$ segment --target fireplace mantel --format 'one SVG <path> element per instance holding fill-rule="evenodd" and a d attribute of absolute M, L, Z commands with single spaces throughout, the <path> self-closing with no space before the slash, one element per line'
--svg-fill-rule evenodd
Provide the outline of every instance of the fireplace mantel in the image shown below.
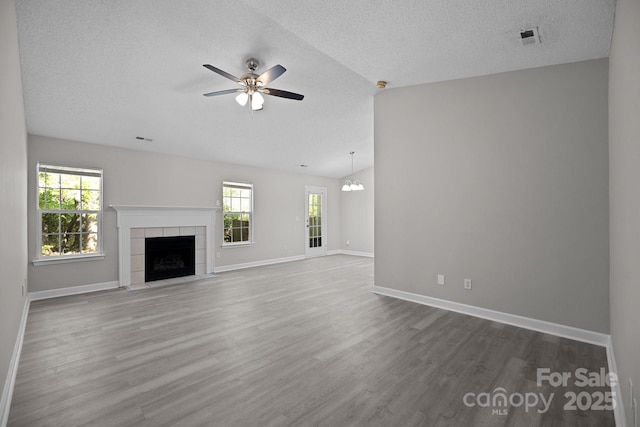
<path fill-rule="evenodd" d="M 118 259 L 119 281 L 120 286 L 129 286 L 131 282 L 131 228 L 173 227 L 205 227 L 206 273 L 214 273 L 214 254 L 215 218 L 216 212 L 221 209 L 217 207 L 192 207 L 158 206 L 110 205 L 117 212 L 118 246 Z"/>

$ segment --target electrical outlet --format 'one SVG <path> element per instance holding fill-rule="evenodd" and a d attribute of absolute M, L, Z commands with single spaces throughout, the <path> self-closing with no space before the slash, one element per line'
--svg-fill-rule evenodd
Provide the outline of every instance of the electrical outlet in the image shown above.
<path fill-rule="evenodd" d="M 221 257 L 221 253 L 220 252 L 216 252 L 216 258 L 220 258 Z"/>
<path fill-rule="evenodd" d="M 472 280 L 470 279 L 464 279 L 464 289 L 467 290 L 471 290 L 472 288 Z"/>
<path fill-rule="evenodd" d="M 350 240 L 347 240 L 346 243 L 347 246 L 351 245 L 350 244 Z"/>
<path fill-rule="evenodd" d="M 445 285 L 445 276 L 442 274 L 438 274 L 437 277 L 437 284 L 443 286 Z"/>

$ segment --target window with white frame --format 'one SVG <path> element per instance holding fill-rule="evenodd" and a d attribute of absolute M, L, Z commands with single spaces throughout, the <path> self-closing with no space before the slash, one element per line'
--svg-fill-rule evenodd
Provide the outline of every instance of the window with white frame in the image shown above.
<path fill-rule="evenodd" d="M 80 168 L 42 164 L 38 164 L 38 226 L 40 231 L 37 235 L 39 248 L 38 259 L 57 259 L 102 254 L 101 234 L 102 230 L 102 170 L 93 168 Z"/>
<path fill-rule="evenodd" d="M 224 245 L 235 245 L 253 243 L 253 184 L 223 181 L 223 213 L 224 235 Z"/>

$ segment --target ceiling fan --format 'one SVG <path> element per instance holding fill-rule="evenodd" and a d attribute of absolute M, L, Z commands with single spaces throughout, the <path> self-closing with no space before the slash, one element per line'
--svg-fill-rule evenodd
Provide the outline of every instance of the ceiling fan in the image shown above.
<path fill-rule="evenodd" d="M 250 72 L 244 74 L 239 78 L 208 64 L 202 65 L 206 68 L 241 85 L 240 88 L 212 92 L 203 94 L 208 97 L 233 93 L 237 93 L 236 100 L 240 105 L 244 106 L 249 102 L 253 111 L 262 110 L 264 101 L 262 94 L 269 95 L 296 100 L 301 100 L 305 97 L 300 94 L 277 89 L 267 88 L 266 86 L 274 80 L 283 74 L 286 70 L 283 66 L 277 65 L 271 68 L 260 75 L 255 74 L 255 70 L 258 68 L 259 62 L 253 58 L 248 58 L 245 63 Z"/>

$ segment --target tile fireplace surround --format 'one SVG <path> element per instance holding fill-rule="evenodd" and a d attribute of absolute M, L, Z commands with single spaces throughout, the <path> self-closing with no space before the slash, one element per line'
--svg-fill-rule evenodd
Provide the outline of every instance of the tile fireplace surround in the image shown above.
<path fill-rule="evenodd" d="M 205 252 L 199 257 L 199 273 L 213 273 L 214 267 L 213 261 L 215 228 L 215 215 L 219 208 L 213 207 L 184 207 L 150 206 L 110 205 L 117 212 L 119 286 L 124 287 L 140 283 L 140 268 L 136 264 L 135 256 L 132 264 L 132 244 L 136 246 L 140 242 L 133 242 L 140 237 L 141 229 L 147 234 L 157 236 L 159 232 L 164 236 L 189 233 L 196 236 L 196 240 L 200 240 L 199 250 Z"/>

